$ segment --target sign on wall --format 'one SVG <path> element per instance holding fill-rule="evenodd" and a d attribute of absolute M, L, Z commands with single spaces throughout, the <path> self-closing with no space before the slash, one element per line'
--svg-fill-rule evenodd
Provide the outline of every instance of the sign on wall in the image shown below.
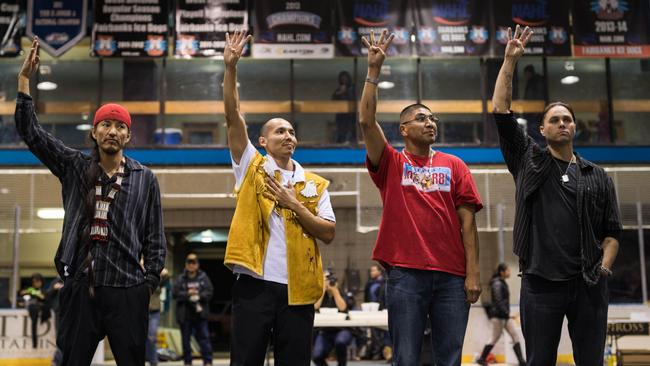
<path fill-rule="evenodd" d="M 2 359 L 18 359 L 41 358 L 51 359 L 56 349 L 56 339 L 53 316 L 46 322 L 39 322 L 37 333 L 38 337 L 37 348 L 32 348 L 31 325 L 31 321 L 27 311 L 23 309 L 0 309 L 0 364 L 2 364 Z"/>
<path fill-rule="evenodd" d="M 507 42 L 507 28 L 511 26 L 513 33 L 516 25 L 523 27 L 529 26 L 534 32 L 528 43 L 524 55 L 546 56 L 571 56 L 570 29 L 569 21 L 570 1 L 528 0 L 500 0 L 494 2 L 493 10 L 495 26 L 493 32 L 494 54 L 501 57 L 505 51 L 505 46 Z"/>
<path fill-rule="evenodd" d="M 629 57 L 633 58 L 650 57 L 650 38 L 648 24 L 650 14 L 648 1 L 624 0 L 574 0 L 573 15 L 574 49 L 574 56 L 583 57 Z"/>
<path fill-rule="evenodd" d="M 361 37 L 369 38 L 371 30 L 378 38 L 384 28 L 395 35 L 392 43 L 387 51 L 388 55 L 410 56 L 412 52 L 410 38 L 413 21 L 413 16 L 409 1 L 405 0 L 394 1 L 384 0 L 336 0 L 336 54 L 343 56 L 357 56 L 367 54 L 367 49 L 362 45 Z"/>
<path fill-rule="evenodd" d="M 0 57 L 14 57 L 18 55 L 20 51 L 20 40 L 21 32 L 24 28 L 24 21 L 21 21 L 21 15 L 23 11 L 20 6 L 20 0 L 5 0 L 0 2 Z"/>
<path fill-rule="evenodd" d="M 415 0 L 416 8 L 415 16 L 417 53 L 421 56 L 450 55 L 467 56 L 486 55 L 489 51 L 490 46 L 489 37 L 489 18 L 490 10 L 488 1 L 474 0 Z"/>
<path fill-rule="evenodd" d="M 253 57 L 260 58 L 331 58 L 334 54 L 334 46 L 332 42 L 331 25 L 331 14 L 330 1 L 317 1 L 303 0 L 297 1 L 270 0 L 254 2 L 253 16 L 254 42 L 252 49 Z"/>
<path fill-rule="evenodd" d="M 166 56 L 168 51 L 167 39 L 169 31 L 168 27 L 169 5 L 169 0 L 96 0 L 94 4 L 94 22 L 92 30 L 92 54 L 101 57 L 159 57 Z"/>
<path fill-rule="evenodd" d="M 27 5 L 27 35 L 31 37 L 37 36 L 40 40 L 40 44 L 41 48 L 53 56 L 58 57 L 67 51 L 79 42 L 86 35 L 87 0 L 68 0 L 64 1 L 48 0 L 28 0 Z"/>
<path fill-rule="evenodd" d="M 182 57 L 209 57 L 223 54 L 226 32 L 233 32 L 241 30 L 248 30 L 248 13 L 246 0 L 213 1 L 199 2 L 192 0 L 177 0 L 175 12 L 174 55 Z"/>

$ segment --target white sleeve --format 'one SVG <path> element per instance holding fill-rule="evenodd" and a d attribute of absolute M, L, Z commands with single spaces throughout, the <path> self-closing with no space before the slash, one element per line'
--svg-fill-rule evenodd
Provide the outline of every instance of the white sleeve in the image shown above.
<path fill-rule="evenodd" d="M 330 200 L 330 196 L 327 189 L 323 191 L 323 192 L 318 203 L 318 214 L 317 216 L 321 218 L 332 222 L 336 222 L 336 220 Z"/>
<path fill-rule="evenodd" d="M 257 150 L 249 140 L 248 143 L 241 157 L 239 164 L 236 163 L 232 157 L 231 153 L 231 161 L 236 181 L 235 182 L 235 189 L 238 189 L 242 182 L 244 178 L 249 166 L 253 159 Z"/>

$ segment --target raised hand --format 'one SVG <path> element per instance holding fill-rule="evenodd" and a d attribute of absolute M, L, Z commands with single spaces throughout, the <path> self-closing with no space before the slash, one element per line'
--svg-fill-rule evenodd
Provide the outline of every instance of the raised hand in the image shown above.
<path fill-rule="evenodd" d="M 226 33 L 226 44 L 224 50 L 224 63 L 228 66 L 235 66 L 240 58 L 242 54 L 244 47 L 249 41 L 251 39 L 251 35 L 247 35 L 245 31 L 235 31 L 232 36 L 228 33 Z"/>
<path fill-rule="evenodd" d="M 384 61 L 386 57 L 386 50 L 390 45 L 395 35 L 393 34 L 388 35 L 388 30 L 384 29 L 378 41 L 375 40 L 374 30 L 370 32 L 370 41 L 364 37 L 362 37 L 362 42 L 364 46 L 368 48 L 368 68 L 380 68 Z"/>
<path fill-rule="evenodd" d="M 532 29 L 527 26 L 523 29 L 517 24 L 515 30 L 513 37 L 512 30 L 509 26 L 508 31 L 508 40 L 505 51 L 505 58 L 519 59 L 524 53 L 525 47 L 533 33 Z"/>
<path fill-rule="evenodd" d="M 33 40 L 31 49 L 24 61 L 24 62 L 19 73 L 19 77 L 23 77 L 29 79 L 35 72 L 38 68 L 40 60 L 39 51 L 39 42 L 37 36 Z"/>

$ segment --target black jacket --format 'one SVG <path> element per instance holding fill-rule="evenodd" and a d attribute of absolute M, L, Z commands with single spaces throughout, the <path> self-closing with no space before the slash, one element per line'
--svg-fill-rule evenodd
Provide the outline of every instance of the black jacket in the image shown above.
<path fill-rule="evenodd" d="M 499 277 L 495 277 L 490 281 L 492 303 L 490 309 L 490 317 L 493 317 L 501 319 L 508 319 L 510 314 L 509 293 L 509 289 L 507 284 L 504 280 Z"/>
<path fill-rule="evenodd" d="M 186 321 L 186 314 L 191 310 L 195 308 L 195 303 L 191 302 L 188 292 L 188 283 L 191 279 L 187 276 L 187 272 L 183 271 L 174 282 L 172 290 L 172 296 L 176 301 L 177 305 L 176 310 L 177 323 L 182 323 Z M 213 295 L 213 286 L 209 278 L 204 271 L 198 270 L 196 279 L 199 283 L 199 299 L 198 303 L 201 307 L 200 316 L 203 319 L 207 319 L 209 313 L 209 302 Z"/>

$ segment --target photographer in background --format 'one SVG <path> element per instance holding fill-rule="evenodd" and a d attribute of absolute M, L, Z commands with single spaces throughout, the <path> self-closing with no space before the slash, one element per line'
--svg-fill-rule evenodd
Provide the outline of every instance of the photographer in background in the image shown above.
<path fill-rule="evenodd" d="M 181 329 L 184 365 L 192 365 L 192 352 L 190 343 L 190 339 L 193 333 L 200 347 L 204 365 L 212 365 L 212 349 L 208 329 L 209 302 L 213 294 L 213 286 L 207 274 L 199 269 L 199 262 L 196 254 L 191 253 L 186 256 L 185 269 L 182 274 L 178 277 L 174 283 L 172 291 L 172 297 L 177 301 L 176 316 Z"/>
<path fill-rule="evenodd" d="M 317 330 L 314 343 L 312 359 L 316 366 L 328 366 L 326 359 L 332 349 L 335 347 L 338 364 L 340 366 L 345 366 L 347 363 L 347 348 L 351 343 L 353 339 L 350 330 L 343 328 L 328 328 Z M 315 310 L 319 311 L 321 307 L 326 308 L 337 308 L 339 312 L 347 313 L 348 309 L 348 305 L 347 295 L 340 290 L 335 275 L 329 268 L 324 274 L 323 281 L 324 281 L 323 294 L 319 300 L 314 305 Z"/>

